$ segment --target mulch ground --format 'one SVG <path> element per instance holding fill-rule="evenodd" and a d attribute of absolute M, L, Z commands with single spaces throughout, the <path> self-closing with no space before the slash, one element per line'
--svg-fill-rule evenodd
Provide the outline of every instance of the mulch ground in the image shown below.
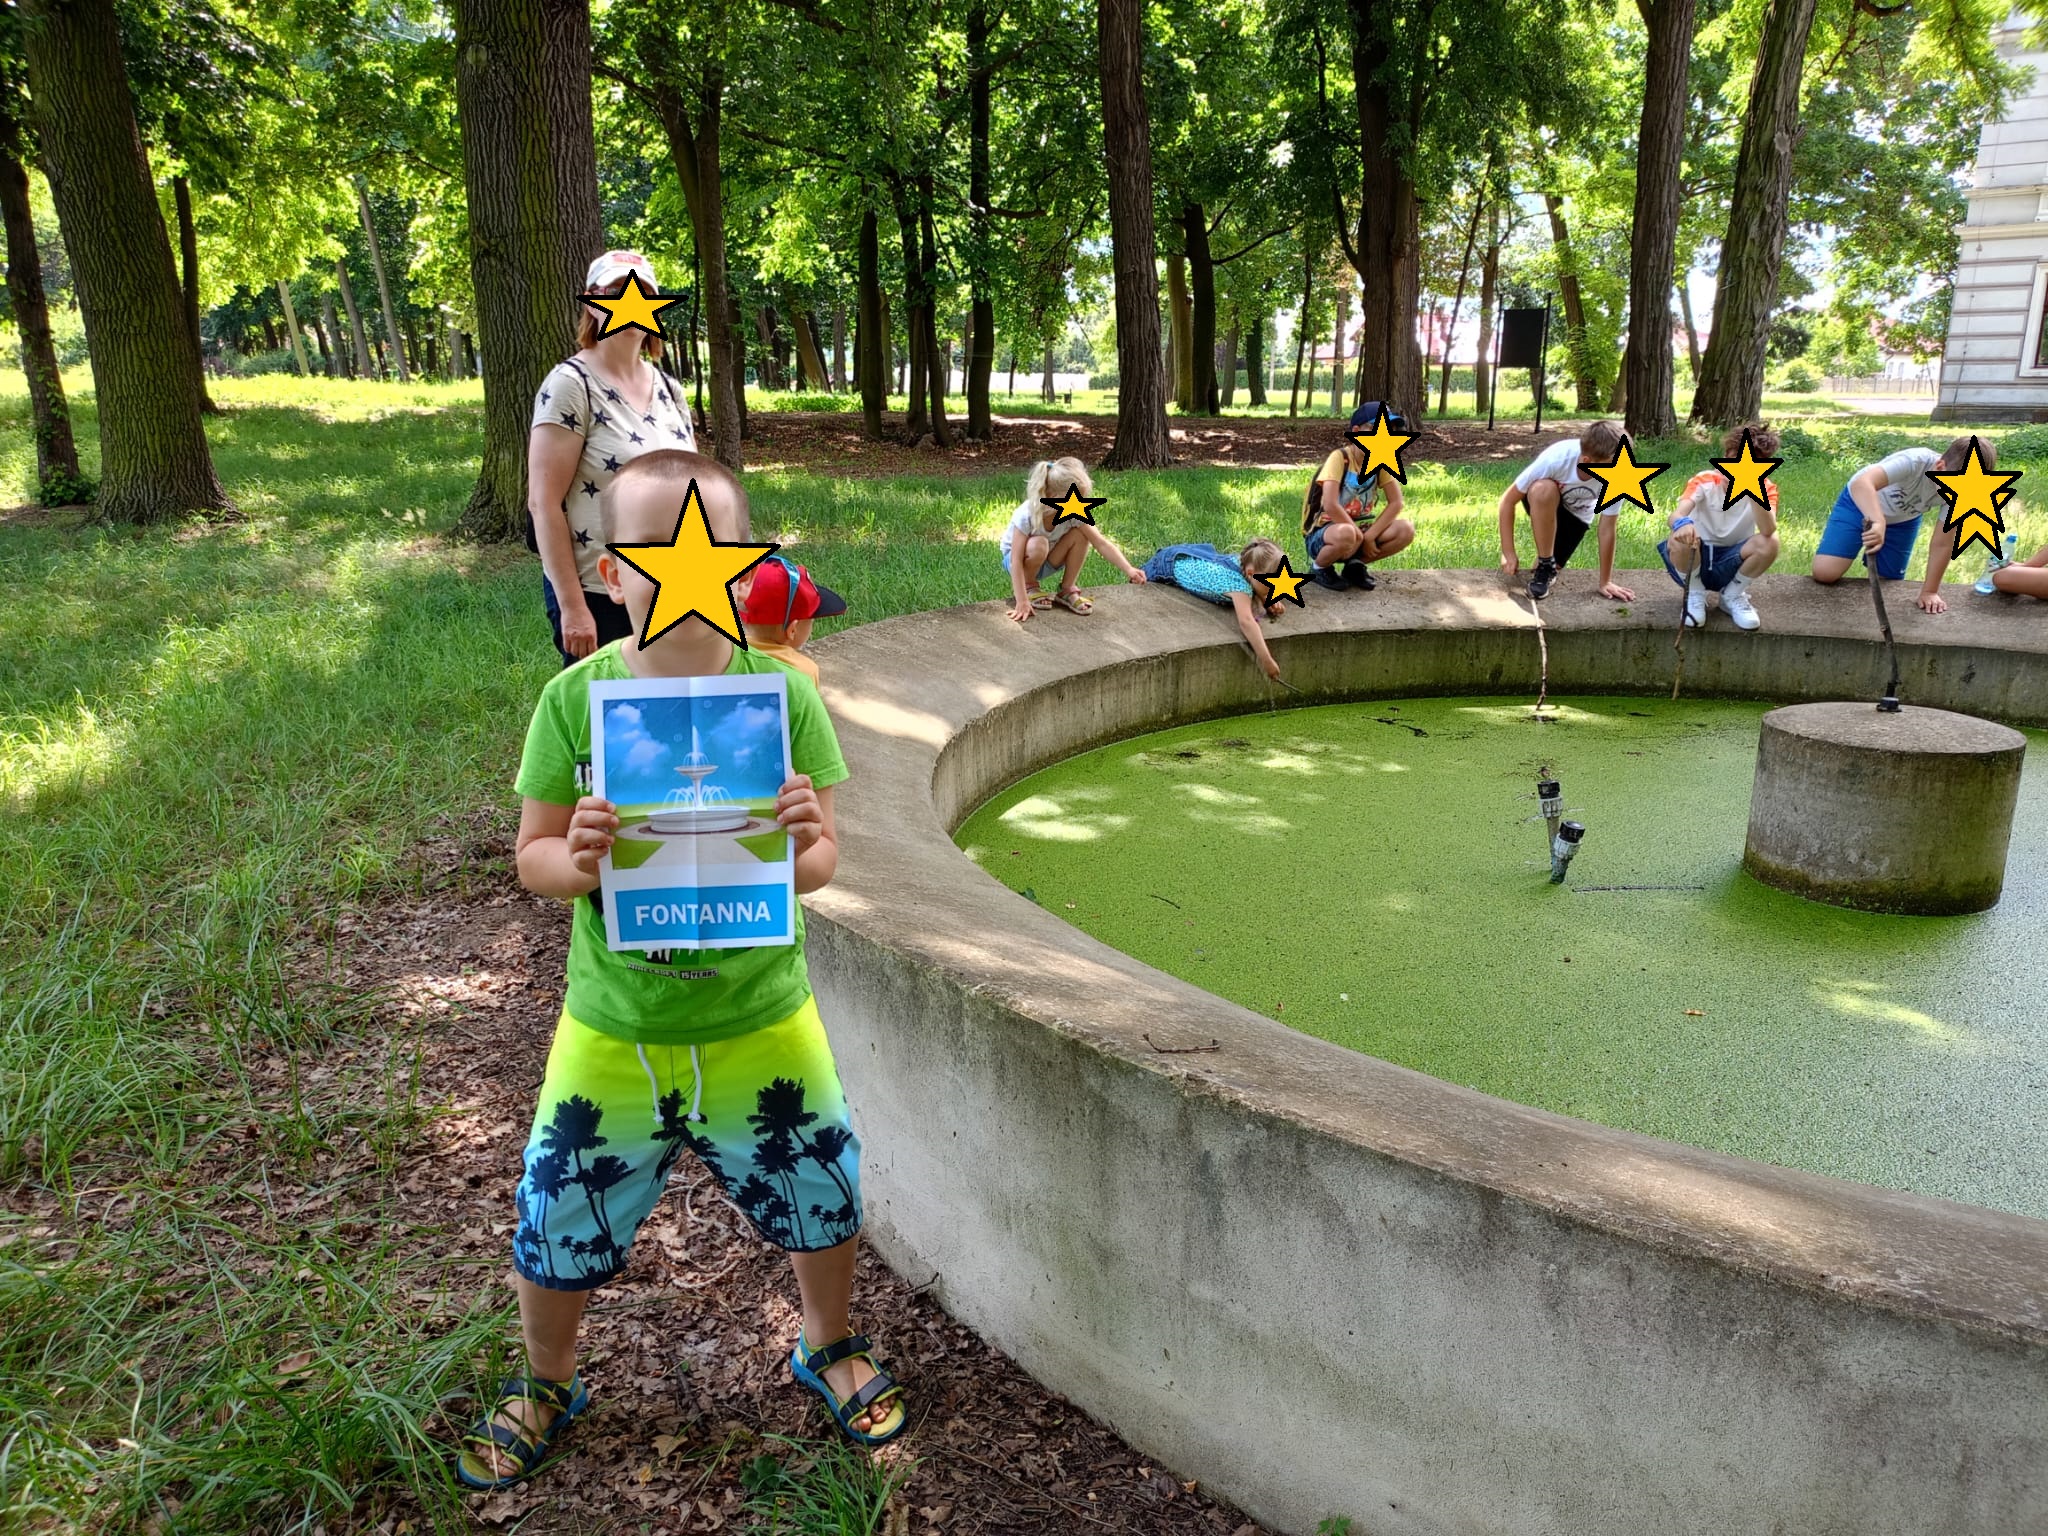
<path fill-rule="evenodd" d="M 785 1361 L 800 1315 L 785 1255 L 762 1242 L 692 1158 L 684 1158 L 634 1246 L 625 1275 L 595 1293 L 585 1324 L 583 1366 L 594 1409 L 565 1439 L 566 1455 L 522 1488 L 472 1500 L 482 1525 L 529 1534 L 745 1530 L 743 1468 L 755 1455 L 791 1451 L 767 1437 L 832 1438 L 821 1403 L 790 1381 Z M 463 896 L 456 880 L 414 904 L 342 916 L 320 966 L 329 979 L 384 998 L 382 1028 L 424 1044 L 420 1100 L 436 1110 L 417 1155 L 396 1172 L 396 1187 L 414 1221 L 449 1233 L 450 1260 L 481 1259 L 508 1295 L 512 1194 L 559 1002 L 569 911 L 517 888 L 505 830 L 482 819 L 471 830 L 429 841 L 429 858 L 468 870 L 472 891 L 483 870 L 500 871 L 482 891 Z M 908 1392 L 911 1429 L 878 1457 L 911 1468 L 881 1536 L 965 1536 L 1102 1531 L 1265 1536 L 1261 1528 L 1134 1450 L 949 1318 L 914 1284 L 863 1253 L 854 1312 Z"/>
<path fill-rule="evenodd" d="M 1115 417 L 1107 415 L 994 416 L 994 439 L 971 444 L 960 437 L 965 417 L 949 418 L 956 440 L 951 448 L 917 447 L 900 442 L 903 421 L 900 413 L 884 417 L 890 442 L 864 439 L 860 414 L 753 411 L 749 417 L 745 456 L 748 469 L 782 469 L 839 475 L 974 474 L 1070 455 L 1098 465 L 1114 441 Z M 1318 461 L 1343 439 L 1344 421 L 1325 415 L 1298 419 L 1226 417 L 1211 419 L 1169 417 L 1175 459 L 1184 465 L 1289 468 Z M 1526 423 L 1503 423 L 1490 434 L 1483 424 L 1456 421 L 1428 424 L 1404 455 L 1410 462 L 1485 463 L 1527 460 L 1537 445 L 1571 433 L 1580 423 L 1560 418 L 1535 437 Z"/>

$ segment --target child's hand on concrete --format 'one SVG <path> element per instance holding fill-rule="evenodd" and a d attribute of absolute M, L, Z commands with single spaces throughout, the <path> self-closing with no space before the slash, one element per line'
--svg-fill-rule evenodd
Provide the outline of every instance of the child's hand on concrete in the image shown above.
<path fill-rule="evenodd" d="M 1135 585 L 1147 584 L 1148 579 L 1143 569 L 1134 567 L 1127 572 L 1127 583 Z"/>
<path fill-rule="evenodd" d="M 795 775 L 783 785 L 776 804 L 776 818 L 793 840 L 796 853 L 800 854 L 812 847 L 821 837 L 824 829 L 822 808 L 810 777 L 806 775 Z"/>
<path fill-rule="evenodd" d="M 600 877 L 600 862 L 612 847 L 619 820 L 612 803 L 596 796 L 584 796 L 577 803 L 565 838 L 572 863 L 581 874 L 594 880 Z"/>
<path fill-rule="evenodd" d="M 1031 617 L 1034 610 L 1032 605 L 1027 598 L 1016 602 L 1014 606 L 1008 611 L 1008 617 L 1012 620 L 1019 623 L 1027 622 Z"/>

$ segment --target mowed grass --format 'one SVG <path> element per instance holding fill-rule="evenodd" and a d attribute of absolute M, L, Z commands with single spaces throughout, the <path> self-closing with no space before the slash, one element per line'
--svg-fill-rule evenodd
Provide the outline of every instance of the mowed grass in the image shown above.
<path fill-rule="evenodd" d="M 287 1532 L 356 1526 L 404 1495 L 436 1530 L 466 1521 L 425 1423 L 438 1402 L 494 1375 L 512 1334 L 499 1271 L 450 1280 L 431 1227 L 407 1210 L 386 1176 L 444 1108 L 418 1094 L 414 1043 L 365 1033 L 373 1002 L 307 982 L 288 950 L 328 942 L 336 914 L 424 889 L 423 842 L 513 824 L 511 781 L 531 702 L 554 668 L 532 557 L 445 538 L 472 487 L 482 417 L 478 386 L 349 384 L 275 377 L 213 385 L 228 412 L 208 427 L 240 521 L 135 531 L 31 512 L 0 523 L 0 880 L 0 1506 L 25 1527 Z M 843 624 L 1004 595 L 994 539 L 1022 492 L 1021 474 L 843 480 L 780 472 L 749 476 L 758 531 L 782 538 L 853 606 Z M 1136 560 L 1169 540 L 1293 539 L 1307 468 L 1104 475 L 1102 526 Z M 1408 485 L 1421 536 L 1403 564 L 1493 567 L 1501 470 L 1420 465 Z M 1817 418 L 1808 427 L 1821 448 L 1782 470 L 1788 569 L 1801 567 L 1845 473 L 1882 447 L 1945 435 L 1889 422 Z M 333 1193 L 351 1218 L 279 1215 L 272 1181 L 319 1187 L 326 1148 L 367 1155 L 373 1174 Z M 14 382 L 0 392 L 0 501 L 23 500 L 34 475 L 24 392 Z M 82 369 L 69 378 L 87 470 L 96 462 L 96 422 Z M 1623 519 L 1621 565 L 1654 563 L 1651 520 Z M 1703 462 L 1699 444 L 1646 445 L 1646 456 Z M 2017 521 L 2030 547 L 2048 535 L 2048 521 L 2025 509 Z M 479 1220 L 506 1207 L 508 1190 L 478 1191 Z"/>

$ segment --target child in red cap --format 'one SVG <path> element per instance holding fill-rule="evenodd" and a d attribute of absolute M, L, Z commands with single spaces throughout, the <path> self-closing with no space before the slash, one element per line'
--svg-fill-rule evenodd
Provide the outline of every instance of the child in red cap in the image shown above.
<path fill-rule="evenodd" d="M 847 611 L 844 598 L 814 581 L 803 566 L 778 554 L 760 563 L 744 581 L 740 613 L 750 648 L 800 671 L 817 683 L 820 674 L 816 663 L 802 652 L 816 617 L 841 615 Z"/>

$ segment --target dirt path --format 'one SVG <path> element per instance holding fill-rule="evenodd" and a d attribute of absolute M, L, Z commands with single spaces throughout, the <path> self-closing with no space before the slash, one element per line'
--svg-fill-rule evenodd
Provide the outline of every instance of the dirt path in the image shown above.
<path fill-rule="evenodd" d="M 859 413 L 754 412 L 750 415 L 746 459 L 749 470 L 790 470 L 846 475 L 920 474 L 963 475 L 1027 465 L 1038 459 L 1074 455 L 1090 465 L 1099 464 L 1114 440 L 1115 418 L 1105 415 L 995 416 L 996 438 L 990 443 L 960 443 L 948 450 L 864 441 Z M 1331 416 L 1312 416 L 1289 422 L 1286 418 L 1169 418 L 1175 454 L 1185 465 L 1284 468 L 1314 464 L 1343 439 L 1343 423 Z M 1408 452 L 1413 462 L 1482 463 L 1524 460 L 1541 444 L 1569 434 L 1579 423 L 1569 418 L 1547 423 L 1541 437 L 1532 435 L 1527 424 L 1504 423 L 1490 434 L 1482 424 L 1454 420 L 1428 426 Z M 901 416 L 885 418 L 890 431 L 901 431 Z"/>
<path fill-rule="evenodd" d="M 472 1500 L 482 1523 L 538 1534 L 630 1531 L 744 1529 L 742 1469 L 763 1451 L 791 1455 L 765 1437 L 827 1438 L 822 1406 L 791 1382 L 784 1362 L 799 1319 L 787 1260 L 760 1240 L 692 1159 L 685 1158 L 639 1236 L 623 1278 L 595 1292 L 586 1327 L 584 1366 L 595 1409 L 565 1443 L 570 1453 L 538 1479 L 514 1491 Z M 515 888 L 504 830 L 480 826 L 475 834 L 442 842 L 443 858 L 489 886 L 470 899 L 451 894 L 339 921 L 337 979 L 352 989 L 385 989 L 391 1028 L 425 1041 L 420 1101 L 436 1110 L 417 1155 L 394 1180 L 416 1222 L 451 1234 L 450 1263 L 483 1261 L 466 1271 L 510 1292 L 506 1250 L 522 1150 L 557 1008 L 568 910 Z M 887 1536 L 1099 1532 L 1264 1536 L 1260 1528 L 1136 1452 L 952 1321 L 912 1284 L 863 1254 L 855 1314 L 910 1392 L 912 1430 L 880 1456 L 913 1466 L 886 1528 Z"/>

